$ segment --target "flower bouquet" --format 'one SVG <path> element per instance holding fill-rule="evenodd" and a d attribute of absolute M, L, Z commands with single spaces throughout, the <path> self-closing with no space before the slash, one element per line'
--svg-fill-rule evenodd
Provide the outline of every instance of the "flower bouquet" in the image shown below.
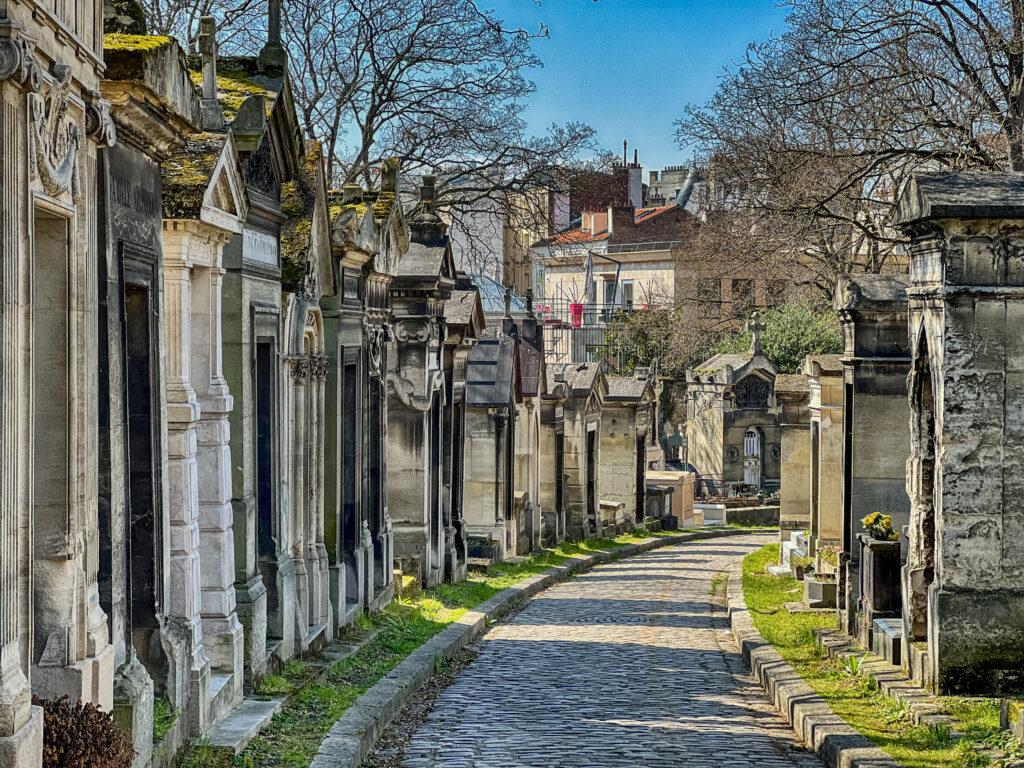
<path fill-rule="evenodd" d="M 899 539 L 899 533 L 892 528 L 892 519 L 890 515 L 886 515 L 876 511 L 862 518 L 861 522 L 865 530 L 873 539 L 883 541 L 895 541 Z"/>

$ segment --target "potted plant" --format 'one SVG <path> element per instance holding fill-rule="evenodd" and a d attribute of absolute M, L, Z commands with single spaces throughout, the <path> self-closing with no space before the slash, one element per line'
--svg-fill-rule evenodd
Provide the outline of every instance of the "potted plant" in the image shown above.
<path fill-rule="evenodd" d="M 866 621 L 873 622 L 874 618 L 899 616 L 901 610 L 901 597 L 900 576 L 901 560 L 899 535 L 892 526 L 892 517 L 877 511 L 861 519 L 865 531 L 859 535 L 861 567 L 861 611 Z"/>
<path fill-rule="evenodd" d="M 835 575 L 807 575 L 804 579 L 804 602 L 810 609 L 828 609 L 837 607 L 837 584 Z"/>
<path fill-rule="evenodd" d="M 791 570 L 794 578 L 801 581 L 809 574 L 814 573 L 814 559 L 809 556 L 791 556 L 790 559 Z"/>

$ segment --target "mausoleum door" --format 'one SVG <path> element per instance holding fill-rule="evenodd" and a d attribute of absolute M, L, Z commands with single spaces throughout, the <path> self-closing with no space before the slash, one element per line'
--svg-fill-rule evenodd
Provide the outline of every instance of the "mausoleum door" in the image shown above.
<path fill-rule="evenodd" d="M 758 429 L 750 429 L 745 433 L 744 444 L 744 483 L 761 489 L 762 483 L 762 438 Z"/>
<path fill-rule="evenodd" d="M 591 534 L 596 535 L 597 531 L 597 499 L 596 482 L 597 460 L 597 429 L 590 429 L 587 433 L 587 497 L 587 519 Z"/>
<path fill-rule="evenodd" d="M 912 419 L 912 473 L 913 483 L 911 503 L 910 548 L 907 567 L 907 595 L 909 602 L 907 608 L 907 622 L 912 639 L 923 641 L 928 637 L 928 590 L 934 580 L 935 570 L 936 526 L 934 500 L 934 487 L 936 467 L 935 447 L 936 441 L 934 399 L 927 345 L 922 337 L 921 347 L 916 358 L 911 395 Z"/>
<path fill-rule="evenodd" d="M 154 375 L 153 320 L 155 315 L 151 283 L 141 285 L 125 284 L 124 296 L 125 381 L 128 425 L 128 497 L 130 532 L 128 579 L 129 597 L 128 616 L 134 649 L 153 680 L 157 695 L 162 694 L 167 674 L 166 664 L 159 636 L 160 599 L 162 592 L 161 522 L 159 504 L 159 469 L 154 409 L 158 384 Z"/>
<path fill-rule="evenodd" d="M 276 355 L 273 340 L 257 338 L 255 366 L 255 399 L 257 543 L 258 564 L 267 593 L 267 637 L 277 639 L 283 638 L 283 615 L 277 580 L 277 539 L 279 534 L 275 514 L 276 505 L 274 475 L 275 462 L 274 451 L 274 415 L 276 390 L 274 376 Z"/>
<path fill-rule="evenodd" d="M 645 519 L 645 507 L 646 498 L 645 490 L 646 448 L 646 442 L 645 437 L 641 435 L 636 435 L 636 501 L 635 520 L 637 524 L 643 524 Z"/>

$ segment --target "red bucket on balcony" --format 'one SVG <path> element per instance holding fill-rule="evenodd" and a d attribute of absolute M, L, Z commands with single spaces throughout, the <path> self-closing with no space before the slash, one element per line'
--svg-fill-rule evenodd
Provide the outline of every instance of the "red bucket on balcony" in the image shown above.
<path fill-rule="evenodd" d="M 571 326 L 575 328 L 581 327 L 584 305 L 580 303 L 570 303 Z"/>

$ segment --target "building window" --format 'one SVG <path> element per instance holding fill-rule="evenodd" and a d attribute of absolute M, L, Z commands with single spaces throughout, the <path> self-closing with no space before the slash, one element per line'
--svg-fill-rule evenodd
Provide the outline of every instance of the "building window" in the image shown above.
<path fill-rule="evenodd" d="M 732 282 L 732 312 L 735 317 L 744 317 L 750 314 L 755 307 L 755 293 L 753 280 L 747 279 L 734 279 Z"/>
<path fill-rule="evenodd" d="M 699 278 L 696 285 L 697 289 L 698 315 L 703 318 L 720 318 L 722 293 L 721 288 L 721 280 L 717 278 Z"/>
<path fill-rule="evenodd" d="M 634 302 L 634 283 L 631 279 L 623 282 L 622 287 L 622 305 L 628 310 L 632 310 Z"/>

